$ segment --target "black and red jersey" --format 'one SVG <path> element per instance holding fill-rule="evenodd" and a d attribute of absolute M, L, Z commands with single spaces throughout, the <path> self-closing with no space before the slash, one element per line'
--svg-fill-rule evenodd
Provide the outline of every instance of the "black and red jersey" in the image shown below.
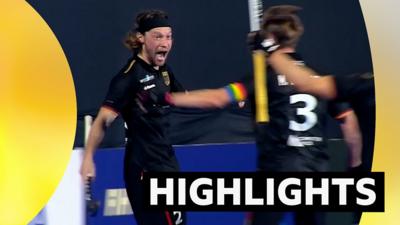
<path fill-rule="evenodd" d="M 157 70 L 138 57 L 136 56 L 129 60 L 127 64 L 111 81 L 108 92 L 103 103 L 103 107 L 107 107 L 119 113 L 123 118 L 126 123 L 127 131 L 127 139 L 125 163 L 133 163 L 149 171 L 174 171 L 178 170 L 178 164 L 176 160 L 174 151 L 169 140 L 169 134 L 168 134 L 170 106 L 166 103 L 164 97 L 167 92 L 178 91 L 185 91 L 175 78 L 169 66 L 165 65 L 161 67 Z"/>

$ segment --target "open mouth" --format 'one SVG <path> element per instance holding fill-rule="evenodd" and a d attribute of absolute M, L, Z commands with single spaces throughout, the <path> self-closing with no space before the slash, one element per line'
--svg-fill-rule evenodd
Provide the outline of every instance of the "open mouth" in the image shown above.
<path fill-rule="evenodd" d="M 167 55 L 168 51 L 157 51 L 155 56 L 156 60 L 161 60 L 159 61 L 165 60 Z"/>

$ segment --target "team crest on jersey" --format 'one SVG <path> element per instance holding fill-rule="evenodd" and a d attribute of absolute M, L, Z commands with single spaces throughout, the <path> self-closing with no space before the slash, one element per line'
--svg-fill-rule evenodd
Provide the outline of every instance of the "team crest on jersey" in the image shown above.
<path fill-rule="evenodd" d="M 169 86 L 170 84 L 170 80 L 169 75 L 167 71 L 163 71 L 162 74 L 162 76 L 164 80 L 165 85 Z"/>

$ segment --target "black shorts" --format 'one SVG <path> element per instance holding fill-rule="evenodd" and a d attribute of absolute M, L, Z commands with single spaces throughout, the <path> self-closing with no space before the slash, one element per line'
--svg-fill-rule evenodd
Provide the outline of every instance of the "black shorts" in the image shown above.
<path fill-rule="evenodd" d="M 281 149 L 271 150 L 265 151 L 259 150 L 258 163 L 258 168 L 260 171 L 271 172 L 323 172 L 327 171 L 329 164 L 329 158 L 326 153 L 321 151 L 307 150 L 300 150 L 293 148 L 289 148 L 285 149 Z"/>
<path fill-rule="evenodd" d="M 136 220 L 138 225 L 184 225 L 186 222 L 186 216 L 184 212 L 178 211 L 170 211 L 168 210 L 164 211 L 150 210 L 144 209 L 143 205 L 144 197 L 144 189 L 142 179 L 143 169 L 133 163 L 125 164 L 124 178 L 128 197 Z"/>

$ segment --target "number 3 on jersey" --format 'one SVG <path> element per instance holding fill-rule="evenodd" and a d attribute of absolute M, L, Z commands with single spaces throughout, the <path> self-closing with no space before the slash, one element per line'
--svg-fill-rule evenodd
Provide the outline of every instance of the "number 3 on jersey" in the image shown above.
<path fill-rule="evenodd" d="M 290 120 L 289 123 L 289 129 L 293 130 L 294 131 L 305 131 L 310 129 L 316 124 L 318 119 L 316 114 L 313 111 L 317 106 L 318 101 L 317 100 L 314 96 L 306 94 L 296 94 L 290 96 L 290 104 L 294 104 L 299 102 L 303 102 L 305 103 L 305 107 L 296 109 L 296 115 L 304 116 L 305 120 L 301 123 L 296 122 L 298 121 Z"/>

